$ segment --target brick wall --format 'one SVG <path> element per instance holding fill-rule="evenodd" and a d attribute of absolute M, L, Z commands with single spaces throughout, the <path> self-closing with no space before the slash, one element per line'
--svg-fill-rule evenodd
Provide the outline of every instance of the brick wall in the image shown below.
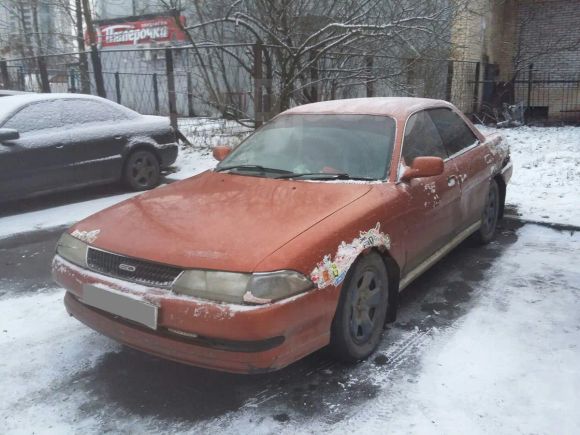
<path fill-rule="evenodd" d="M 520 0 L 518 7 L 518 44 L 520 51 L 515 53 L 515 67 L 525 67 L 530 63 L 534 63 L 534 69 L 543 72 L 551 72 L 552 77 L 558 74 L 567 76 L 571 73 L 576 73 L 580 71 L 580 0 Z"/>
<path fill-rule="evenodd" d="M 457 17 L 453 27 L 452 42 L 455 49 L 453 54 L 456 59 L 477 61 L 497 65 L 496 74 L 486 78 L 505 82 L 517 78 L 512 87 L 514 100 L 530 106 L 528 113 L 540 114 L 539 118 L 555 121 L 580 121 L 580 0 L 470 0 L 469 7 Z M 459 84 L 454 82 L 452 87 L 453 93 L 460 93 Z M 483 85 L 479 89 L 477 104 L 481 103 Z M 530 76 L 529 64 L 533 64 L 533 70 Z"/>
<path fill-rule="evenodd" d="M 543 71 L 561 71 L 566 75 L 580 71 L 580 0 L 472 0 L 469 7 L 455 19 L 452 35 L 452 42 L 455 48 L 454 58 L 462 60 L 475 60 L 499 65 L 502 78 L 508 79 L 514 68 L 525 68 L 532 61 L 537 69 Z"/>

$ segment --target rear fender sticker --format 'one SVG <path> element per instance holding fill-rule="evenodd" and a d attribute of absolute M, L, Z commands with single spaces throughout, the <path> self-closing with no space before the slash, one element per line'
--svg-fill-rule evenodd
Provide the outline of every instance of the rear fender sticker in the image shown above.
<path fill-rule="evenodd" d="M 391 243 L 389 235 L 380 231 L 380 223 L 377 223 L 375 227 L 365 231 L 361 231 L 359 237 L 353 239 L 351 243 L 341 242 L 333 260 L 330 254 L 324 256 L 323 260 L 319 262 L 310 275 L 310 279 L 320 289 L 330 286 L 330 285 L 337 286 L 342 283 L 350 267 L 359 255 L 366 249 L 374 247 L 382 247 L 390 250 Z"/>

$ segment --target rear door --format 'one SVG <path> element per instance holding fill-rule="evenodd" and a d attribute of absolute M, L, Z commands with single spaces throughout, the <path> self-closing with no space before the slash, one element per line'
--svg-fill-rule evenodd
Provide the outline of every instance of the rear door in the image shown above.
<path fill-rule="evenodd" d="M 41 193 L 62 187 L 64 182 L 62 175 L 63 163 L 62 154 L 68 135 L 62 124 L 57 101 L 43 101 L 26 106 L 6 121 L 1 127 L 15 129 L 21 134 L 19 139 L 0 144 L 0 200 L 18 197 L 31 194 Z"/>
<path fill-rule="evenodd" d="M 457 180 L 458 172 L 453 160 L 446 160 L 448 156 L 438 132 L 427 112 L 421 111 L 410 116 L 406 124 L 402 148 L 401 163 L 407 166 L 411 165 L 414 158 L 422 156 L 439 157 L 445 160 L 443 174 L 433 177 L 413 179 L 409 182 L 399 182 L 398 186 L 408 197 L 409 203 L 406 221 L 409 234 L 407 242 L 407 260 L 405 268 L 405 273 L 409 272 L 450 241 L 457 232 L 461 214 L 460 209 L 461 190 Z"/>
<path fill-rule="evenodd" d="M 489 187 L 490 173 L 486 159 L 487 149 L 480 144 L 478 139 L 471 129 L 457 113 L 447 108 L 430 109 L 428 112 L 442 139 L 450 160 L 455 164 L 458 170 L 458 179 L 462 189 L 461 208 L 461 226 L 463 230 L 480 220 Z"/>
<path fill-rule="evenodd" d="M 72 183 L 79 185 L 98 182 L 114 181 L 120 179 L 122 168 L 122 152 L 128 140 L 128 116 L 118 108 L 105 102 L 88 99 L 68 99 L 61 102 L 64 123 L 67 129 L 69 137 L 66 143 L 64 153 L 70 164 L 67 168 L 67 177 Z"/>

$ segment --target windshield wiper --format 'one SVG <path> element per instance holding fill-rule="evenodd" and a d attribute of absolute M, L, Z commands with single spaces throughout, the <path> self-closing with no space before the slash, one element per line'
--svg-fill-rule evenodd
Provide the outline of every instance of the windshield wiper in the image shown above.
<path fill-rule="evenodd" d="M 263 173 L 267 173 L 265 172 L 284 174 L 284 175 L 288 174 L 289 175 L 294 173 L 291 171 L 281 169 L 265 167 L 260 165 L 244 164 L 239 165 L 234 165 L 216 168 L 216 172 L 220 172 L 228 170 L 256 171 Z"/>
<path fill-rule="evenodd" d="M 352 176 L 346 173 L 334 173 L 314 172 L 309 173 L 290 173 L 281 175 L 275 178 L 280 179 L 299 178 L 312 177 L 312 179 L 321 180 L 352 180 L 373 181 L 377 181 L 373 178 L 368 177 Z"/>

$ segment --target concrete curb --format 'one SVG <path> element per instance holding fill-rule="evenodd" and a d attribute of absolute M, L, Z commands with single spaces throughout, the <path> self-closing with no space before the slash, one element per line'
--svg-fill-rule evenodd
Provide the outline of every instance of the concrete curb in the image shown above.
<path fill-rule="evenodd" d="M 573 232 L 580 231 L 580 226 L 573 225 L 567 224 L 554 223 L 541 221 L 532 220 L 523 218 L 517 215 L 507 214 L 503 216 L 503 219 L 515 221 L 524 224 L 532 224 L 546 227 L 562 231 L 569 231 Z"/>

